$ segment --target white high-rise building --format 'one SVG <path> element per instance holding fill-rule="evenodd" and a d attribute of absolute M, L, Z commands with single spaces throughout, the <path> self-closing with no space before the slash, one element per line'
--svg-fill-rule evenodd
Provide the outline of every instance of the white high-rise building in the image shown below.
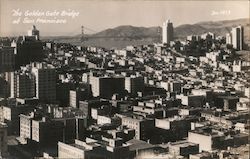
<path fill-rule="evenodd" d="M 242 50 L 243 48 L 244 36 L 243 31 L 243 27 L 241 26 L 237 26 L 239 27 L 232 28 L 231 34 L 232 36 L 232 44 L 234 48 L 238 50 Z"/>
<path fill-rule="evenodd" d="M 41 102 L 50 103 L 54 103 L 56 99 L 56 75 L 55 68 L 51 65 L 50 65 L 43 63 L 32 63 L 32 73 L 35 77 L 36 95 L 36 96 Z"/>
<path fill-rule="evenodd" d="M 174 37 L 174 32 L 173 25 L 170 21 L 169 19 L 168 21 L 167 21 L 163 23 L 162 32 L 162 43 L 168 43 L 169 45 L 170 41 L 173 41 Z"/>

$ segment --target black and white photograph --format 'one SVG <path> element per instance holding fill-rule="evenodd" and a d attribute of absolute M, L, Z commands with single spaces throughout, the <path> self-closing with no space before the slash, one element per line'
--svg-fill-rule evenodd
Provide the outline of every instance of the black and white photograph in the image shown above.
<path fill-rule="evenodd" d="M 249 159 L 250 129 L 250 0 L 119 0 L 0 0 L 0 159 Z"/>

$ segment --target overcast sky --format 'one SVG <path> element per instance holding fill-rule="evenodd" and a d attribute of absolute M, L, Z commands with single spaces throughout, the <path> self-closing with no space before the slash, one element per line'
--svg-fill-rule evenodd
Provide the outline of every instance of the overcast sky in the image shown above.
<path fill-rule="evenodd" d="M 125 1 L 103 1 L 97 0 L 93 1 L 71 0 L 0 0 L 0 32 L 1 36 L 18 35 L 26 34 L 27 30 L 34 24 L 32 23 L 23 24 L 24 15 L 25 11 L 53 12 L 55 10 L 60 13 L 63 11 L 72 11 L 79 12 L 78 16 L 74 18 L 63 16 L 35 16 L 25 17 L 27 18 L 36 20 L 37 18 L 44 19 L 62 19 L 66 20 L 66 24 L 50 24 L 34 23 L 37 27 L 40 31 L 41 36 L 54 35 L 73 35 L 80 34 L 81 30 L 80 29 L 82 25 L 96 31 L 100 31 L 108 28 L 112 28 L 121 25 L 143 26 L 147 27 L 152 26 L 161 26 L 166 19 L 170 19 L 173 23 L 175 27 L 182 24 L 191 24 L 203 21 L 209 21 L 226 20 L 244 18 L 249 18 L 249 0 L 241 1 L 173 1 Z M 14 16 L 12 11 L 17 9 L 24 14 L 20 15 Z M 19 18 L 19 16 L 21 21 L 17 24 L 13 24 L 13 21 Z M 87 29 L 87 33 L 91 33 Z"/>

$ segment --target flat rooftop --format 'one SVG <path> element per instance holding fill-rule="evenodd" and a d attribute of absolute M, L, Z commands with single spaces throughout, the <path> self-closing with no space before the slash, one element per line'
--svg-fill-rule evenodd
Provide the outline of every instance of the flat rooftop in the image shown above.
<path fill-rule="evenodd" d="M 180 141 L 172 143 L 171 142 L 171 146 L 182 147 L 195 146 L 199 144 L 192 143 L 185 140 L 184 141 Z"/>

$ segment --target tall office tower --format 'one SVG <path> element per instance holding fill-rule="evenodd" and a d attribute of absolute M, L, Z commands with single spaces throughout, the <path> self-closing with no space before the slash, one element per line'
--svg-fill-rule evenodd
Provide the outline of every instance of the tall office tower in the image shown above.
<path fill-rule="evenodd" d="M 30 98 L 35 97 L 35 78 L 32 74 L 24 72 L 11 72 L 10 75 L 10 80 L 11 94 L 11 98 Z"/>
<path fill-rule="evenodd" d="M 15 59 L 14 48 L 10 47 L 6 47 L 2 46 L 4 47 L 0 47 L 0 73 L 3 72 L 9 72 L 14 70 L 15 66 Z"/>
<path fill-rule="evenodd" d="M 11 47 L 14 47 L 15 59 L 16 68 L 18 68 L 21 66 L 23 66 L 30 63 L 31 62 L 37 62 L 42 61 L 42 60 L 44 57 L 45 56 L 43 48 L 43 42 L 39 40 L 39 32 L 34 26 L 34 29 L 28 32 L 28 36 L 20 36 L 13 40 L 11 44 Z"/>
<path fill-rule="evenodd" d="M 32 73 L 35 77 L 36 95 L 40 102 L 47 103 L 54 103 L 56 100 L 56 72 L 54 66 L 44 63 L 32 63 L 32 67 L 31 71 Z"/>
<path fill-rule="evenodd" d="M 37 30 L 35 25 L 33 25 L 31 30 L 28 30 L 28 36 L 35 36 L 36 40 L 39 40 L 39 30 Z"/>
<path fill-rule="evenodd" d="M 232 36 L 232 44 L 234 48 L 238 50 L 242 50 L 243 48 L 244 40 L 243 27 L 241 26 L 237 26 L 239 27 L 232 28 L 231 34 Z"/>
<path fill-rule="evenodd" d="M 168 21 L 167 21 L 163 23 L 162 32 L 162 43 L 168 43 L 169 45 L 170 41 L 173 41 L 174 37 L 174 32 L 173 25 L 170 21 L 169 19 Z"/>

